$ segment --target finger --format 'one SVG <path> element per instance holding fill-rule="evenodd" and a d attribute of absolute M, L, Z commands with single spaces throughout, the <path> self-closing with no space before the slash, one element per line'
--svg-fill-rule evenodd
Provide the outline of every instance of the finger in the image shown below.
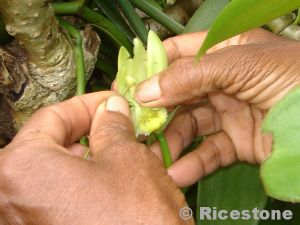
<path fill-rule="evenodd" d="M 190 34 L 179 35 L 168 39 L 163 42 L 164 47 L 167 53 L 169 64 L 180 58 L 192 56 L 196 55 L 199 48 L 200 48 L 207 33 L 206 30 L 205 32 L 189 33 Z"/>
<path fill-rule="evenodd" d="M 92 154 L 94 158 L 99 158 L 105 153 L 105 149 L 112 152 L 118 145 L 118 151 L 126 150 L 126 146 L 131 145 L 135 142 L 137 144 L 133 125 L 129 117 L 129 108 L 128 104 L 126 100 L 120 96 L 115 95 L 110 97 L 107 101 L 102 103 L 98 108 L 94 117 L 91 128 L 90 137 L 90 149 Z"/>
<path fill-rule="evenodd" d="M 118 91 L 116 80 L 115 79 L 111 85 L 111 90 L 115 92 L 119 92 Z"/>
<path fill-rule="evenodd" d="M 231 164 L 236 161 L 236 151 L 234 146 L 229 137 L 224 132 L 220 132 L 211 136 L 202 143 L 197 149 L 180 159 L 176 162 L 168 169 L 168 173 L 179 187 L 186 187 L 191 185 L 195 183 L 203 177 L 210 174 L 219 168 L 227 166 Z"/>
<path fill-rule="evenodd" d="M 113 92 L 100 92 L 77 97 L 75 97 L 67 101 L 51 106 L 44 108 L 40 110 L 32 116 L 15 137 L 14 141 L 24 141 L 27 139 L 42 141 L 43 140 L 51 141 L 66 147 L 69 146 L 88 133 L 91 125 L 92 119 L 99 104 L 105 100 L 110 96 L 114 94 Z"/>
<path fill-rule="evenodd" d="M 254 149 L 253 149 L 255 157 L 257 163 L 261 164 L 271 153 L 272 147 L 272 143 L 273 137 L 272 139 L 272 134 L 262 134 L 262 129 L 263 121 L 265 117 L 266 113 L 252 106 L 251 109 L 254 121 Z"/>
<path fill-rule="evenodd" d="M 181 58 L 195 56 L 200 48 L 207 34 L 207 30 L 203 32 L 198 32 L 175 36 L 168 39 L 163 42 L 163 44 L 167 53 L 168 59 L 170 64 L 176 60 Z M 256 29 L 249 31 L 226 40 L 218 44 L 211 48 L 208 52 L 213 52 L 226 47 L 234 45 L 240 45 L 258 43 L 265 43 L 267 40 L 270 44 L 271 41 L 277 41 L 282 40 L 282 38 L 274 34 L 263 29 Z"/>
<path fill-rule="evenodd" d="M 136 90 L 135 97 L 142 105 L 149 107 L 170 106 L 179 105 L 191 99 L 198 97 L 199 99 L 205 97 L 208 93 L 215 92 L 221 89 L 227 94 L 236 95 L 239 99 L 250 102 L 257 105 L 263 109 L 267 108 L 286 93 L 286 89 L 290 90 L 295 87 L 297 76 L 287 73 L 283 75 L 277 71 L 284 71 L 289 67 L 293 68 L 293 64 L 288 60 L 292 48 L 296 48 L 293 41 L 283 49 L 276 49 L 273 45 L 260 46 L 256 46 L 249 45 L 228 47 L 210 54 L 203 56 L 199 63 L 195 63 L 194 57 L 184 58 L 175 61 L 169 68 L 153 78 L 142 83 Z M 282 56 L 280 63 L 278 57 L 273 57 L 276 51 Z M 274 87 L 279 88 L 280 92 L 274 92 Z M 281 68 L 273 66 L 281 64 Z"/>
<path fill-rule="evenodd" d="M 86 151 L 87 151 L 87 147 L 80 144 L 75 143 L 68 147 L 67 148 L 70 152 L 72 155 L 80 157 L 83 157 Z"/>
<path fill-rule="evenodd" d="M 209 135 L 220 131 L 221 127 L 221 121 L 213 106 L 209 104 L 205 104 L 193 109 L 185 109 L 177 115 L 165 131 L 165 135 L 172 155 L 173 161 L 177 160 L 180 155 L 184 149 L 188 147 L 195 138 L 200 136 Z M 157 142 L 150 146 L 150 149 L 160 158 L 162 158 L 161 151 L 159 144 Z"/>
<path fill-rule="evenodd" d="M 254 147 L 255 130 L 254 127 L 255 121 L 252 112 L 251 108 L 247 102 L 240 101 L 233 97 L 226 95 L 221 92 L 209 94 L 209 99 L 211 103 L 215 108 L 222 122 L 222 130 L 225 131 L 230 138 L 236 150 L 237 158 L 241 161 L 245 161 L 253 163 L 257 163 L 257 159 L 255 154 Z"/>

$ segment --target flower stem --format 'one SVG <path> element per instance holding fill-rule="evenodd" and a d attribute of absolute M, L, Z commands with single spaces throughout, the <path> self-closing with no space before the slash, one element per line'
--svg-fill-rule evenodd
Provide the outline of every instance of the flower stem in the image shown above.
<path fill-rule="evenodd" d="M 66 21 L 60 18 L 58 18 L 60 25 L 65 28 L 68 32 L 74 43 L 73 45 L 73 49 L 76 66 L 77 85 L 76 90 L 76 94 L 77 96 L 84 95 L 86 91 L 85 89 L 86 85 L 86 73 L 84 56 L 82 44 L 83 42 L 81 33 L 73 26 Z M 88 146 L 88 138 L 85 136 L 80 139 L 80 144 L 85 145 L 83 146 Z M 84 155 L 85 160 L 89 155 L 90 151 L 88 147 Z"/>
<path fill-rule="evenodd" d="M 161 131 L 155 133 L 155 136 L 158 141 L 159 142 L 163 157 L 164 164 L 165 168 L 169 168 L 172 164 L 173 163 L 169 147 L 166 139 L 163 132 Z"/>
<path fill-rule="evenodd" d="M 71 37 L 74 41 L 73 49 L 75 58 L 76 68 L 77 82 L 76 95 L 78 96 L 83 95 L 85 94 L 86 78 L 85 62 L 84 57 L 82 46 L 82 37 L 79 31 L 73 26 L 64 20 L 60 18 L 59 17 L 59 21 L 62 26 L 67 30 Z"/>

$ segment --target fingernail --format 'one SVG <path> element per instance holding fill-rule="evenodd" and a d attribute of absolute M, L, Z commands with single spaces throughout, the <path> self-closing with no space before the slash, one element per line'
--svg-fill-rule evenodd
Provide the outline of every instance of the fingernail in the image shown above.
<path fill-rule="evenodd" d="M 146 103 L 158 100 L 161 96 L 161 90 L 159 84 L 159 76 L 157 75 L 151 79 L 144 82 L 137 88 L 135 95 L 138 101 Z"/>
<path fill-rule="evenodd" d="M 110 97 L 109 97 L 106 103 L 106 107 L 105 107 L 107 111 L 117 112 L 122 114 L 126 116 L 127 117 L 129 117 L 129 107 L 127 101 L 123 98 L 119 96 L 112 96 Z"/>

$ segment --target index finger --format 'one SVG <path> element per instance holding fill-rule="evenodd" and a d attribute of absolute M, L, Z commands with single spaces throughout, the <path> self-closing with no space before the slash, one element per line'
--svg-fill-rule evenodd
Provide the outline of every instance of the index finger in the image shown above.
<path fill-rule="evenodd" d="M 71 99 L 64 102 L 43 108 L 36 112 L 22 128 L 16 136 L 13 141 L 23 141 L 28 139 L 53 141 L 58 144 L 64 146 L 69 146 L 85 135 L 89 132 L 92 120 L 97 108 L 101 102 L 105 101 L 109 96 L 113 95 L 113 92 L 106 91 L 108 92 L 99 92 L 71 98 Z"/>
<path fill-rule="evenodd" d="M 169 64 L 180 58 L 192 56 L 195 56 L 203 41 L 205 37 L 207 32 L 198 32 L 196 33 L 192 33 L 176 36 L 170 38 L 165 40 L 163 43 L 165 49 L 167 53 Z"/>
<path fill-rule="evenodd" d="M 176 36 L 168 39 L 163 42 L 163 44 L 167 53 L 169 64 L 170 64 L 178 59 L 186 57 L 191 57 L 196 55 L 207 35 L 207 31 L 202 31 L 200 32 L 190 33 Z M 270 32 L 262 29 L 256 29 L 249 31 L 233 37 L 222 42 L 209 49 L 208 52 L 209 53 L 216 51 L 229 46 L 256 43 L 261 43 L 273 41 L 277 41 L 282 40 L 282 37 L 277 36 Z"/>

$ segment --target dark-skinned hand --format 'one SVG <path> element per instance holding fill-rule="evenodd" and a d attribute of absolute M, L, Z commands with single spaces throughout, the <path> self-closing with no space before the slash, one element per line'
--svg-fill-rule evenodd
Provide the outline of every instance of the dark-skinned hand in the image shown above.
<path fill-rule="evenodd" d="M 65 102 L 39 110 L 24 126 L 11 143 L 0 152 L 0 225 L 7 225 L 138 225 L 195 224 L 192 220 L 185 221 L 179 217 L 179 210 L 186 205 L 184 196 L 169 176 L 157 156 L 144 145 L 137 142 L 131 121 L 129 117 L 129 109 L 126 101 L 115 93 L 111 92 L 101 92 L 74 98 Z M 81 145 L 74 144 L 81 136 L 90 134 L 90 148 L 92 155 L 90 160 L 84 160 L 82 156 L 84 151 Z"/>
<path fill-rule="evenodd" d="M 261 29 L 257 29 L 237 36 L 215 46 L 206 55 L 202 57 L 199 63 L 195 63 L 195 56 L 204 39 L 206 32 L 194 33 L 175 37 L 165 41 L 164 45 L 168 54 L 170 65 L 168 69 L 150 80 L 144 82 L 136 91 L 136 99 L 145 106 L 158 107 L 158 106 L 171 107 L 182 105 L 188 106 L 175 119 L 166 131 L 166 135 L 173 155 L 173 159 L 177 160 L 183 149 L 189 145 L 196 136 L 207 136 L 206 140 L 194 151 L 180 159 L 168 170 L 169 174 L 178 185 L 182 187 L 190 185 L 219 168 L 227 166 L 238 160 L 259 164 L 263 162 L 271 153 L 272 141 L 271 135 L 261 133 L 261 128 L 263 120 L 269 109 L 273 106 L 300 83 L 300 76 L 298 71 L 300 64 L 299 56 L 300 52 L 300 42 L 280 37 Z M 160 156 L 159 146 L 156 144 L 151 148 Z"/>

